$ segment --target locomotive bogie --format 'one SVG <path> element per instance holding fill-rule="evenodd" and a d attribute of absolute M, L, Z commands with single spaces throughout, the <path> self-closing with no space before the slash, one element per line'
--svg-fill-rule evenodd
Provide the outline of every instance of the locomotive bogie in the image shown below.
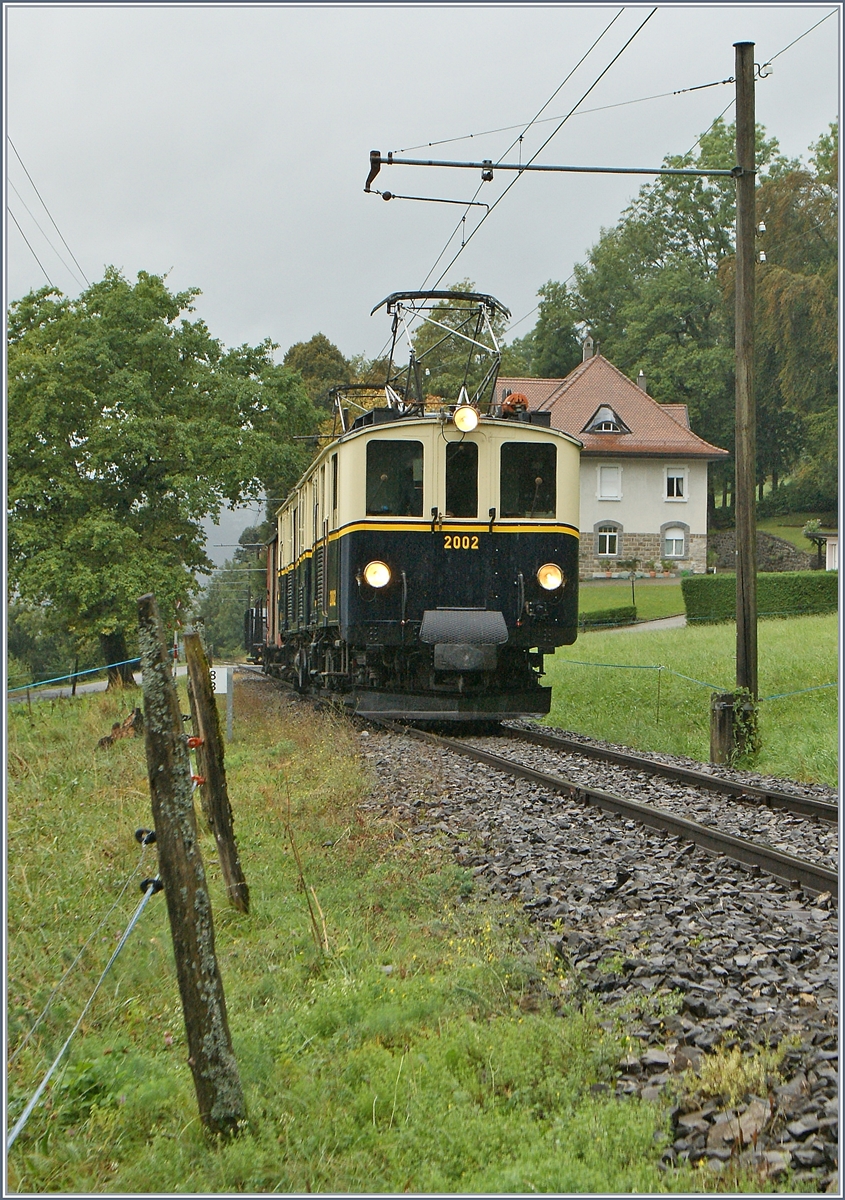
<path fill-rule="evenodd" d="M 447 414 L 400 416 L 390 410 L 374 410 L 320 454 L 279 512 L 277 537 L 268 554 L 268 634 L 262 654 L 265 670 L 316 694 L 335 694 L 357 711 L 422 720 L 495 718 L 548 712 L 550 691 L 539 686 L 543 655 L 575 640 L 577 629 L 579 443 L 566 435 L 527 420 L 481 418 L 470 433 L 461 433 Z"/>

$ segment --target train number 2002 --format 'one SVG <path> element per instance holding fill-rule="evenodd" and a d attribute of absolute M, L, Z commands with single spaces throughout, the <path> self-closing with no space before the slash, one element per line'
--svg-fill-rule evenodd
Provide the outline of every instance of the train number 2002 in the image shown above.
<path fill-rule="evenodd" d="M 444 535 L 444 549 L 465 549 L 477 550 L 479 547 L 479 539 L 478 535 L 450 535 Z"/>

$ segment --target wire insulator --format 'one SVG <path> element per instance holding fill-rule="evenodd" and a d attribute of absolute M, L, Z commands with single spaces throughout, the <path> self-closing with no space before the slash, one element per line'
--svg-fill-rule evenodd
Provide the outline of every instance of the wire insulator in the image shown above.
<path fill-rule="evenodd" d="M 155 831 L 142 828 L 135 830 L 135 839 L 143 846 L 151 845 L 156 842 L 156 836 Z"/>
<path fill-rule="evenodd" d="M 204 738 L 197 736 L 191 736 L 186 739 L 188 749 L 194 749 L 204 745 Z"/>
<path fill-rule="evenodd" d="M 145 894 L 150 888 L 152 896 L 164 889 L 164 885 L 160 878 L 155 877 L 143 880 L 140 885 L 140 890 Z"/>

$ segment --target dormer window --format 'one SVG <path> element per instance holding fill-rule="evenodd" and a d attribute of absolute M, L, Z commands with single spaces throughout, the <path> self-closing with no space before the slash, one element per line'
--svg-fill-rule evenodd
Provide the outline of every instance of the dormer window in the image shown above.
<path fill-rule="evenodd" d="M 581 432 L 598 433 L 629 434 L 630 430 L 612 408 L 602 404 Z"/>

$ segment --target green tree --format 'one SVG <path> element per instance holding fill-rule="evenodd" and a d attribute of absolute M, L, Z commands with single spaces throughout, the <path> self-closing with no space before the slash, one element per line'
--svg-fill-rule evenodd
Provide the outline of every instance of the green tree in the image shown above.
<path fill-rule="evenodd" d="M 328 392 L 331 387 L 352 382 L 352 366 L 338 348 L 323 333 L 318 333 L 306 342 L 295 343 L 286 352 L 283 363 L 286 368 L 299 373 L 312 403 L 324 408 L 329 407 Z"/>
<path fill-rule="evenodd" d="M 206 637 L 216 654 L 240 654 L 244 648 L 244 613 L 259 600 L 263 603 L 266 591 L 266 543 L 272 535 L 272 526 L 266 522 L 244 529 L 239 538 L 240 545 L 232 559 L 226 561 L 223 567 L 214 572 L 196 606 L 197 615 L 203 621 Z"/>
<path fill-rule="evenodd" d="M 572 296 L 566 285 L 550 280 L 539 289 L 540 301 L 537 320 L 533 333 L 530 366 L 532 375 L 543 378 L 563 378 L 581 362 L 581 346 L 577 335 L 576 324 L 577 319 Z"/>
<path fill-rule="evenodd" d="M 665 176 L 643 187 L 614 228 L 603 231 L 584 264 L 578 264 L 571 303 L 577 320 L 590 329 L 603 354 L 632 376 L 643 370 L 651 393 L 659 402 L 683 402 L 688 404 L 692 428 L 707 440 L 733 451 L 734 401 L 733 313 L 725 293 L 725 265 L 733 263 L 735 227 L 735 184 L 730 178 Z M 701 137 L 697 154 L 666 157 L 665 166 L 730 169 L 735 161 L 735 128 L 719 120 Z M 798 167 L 779 153 L 778 143 L 757 126 L 757 163 L 760 180 L 774 185 Z M 732 462 L 716 464 L 710 474 L 711 495 L 720 482 L 726 489 L 732 475 Z M 791 421 L 786 447 L 773 438 L 767 452 L 775 456 L 794 444 L 804 426 Z"/>
<path fill-rule="evenodd" d="M 75 639 L 97 636 L 107 665 L 125 661 L 134 638 L 137 596 L 153 590 L 168 621 L 196 590 L 195 573 L 212 569 L 204 549 L 203 519 L 294 476 L 306 464 L 308 451 L 292 437 L 313 432 L 317 417 L 297 377 L 272 363 L 272 343 L 226 351 L 201 322 L 186 319 L 198 289 L 172 294 L 162 278 L 140 271 L 134 285 L 113 268 L 74 301 L 46 287 L 10 305 L 8 337 L 8 577 L 12 596 L 26 603 L 51 605 Z"/>

